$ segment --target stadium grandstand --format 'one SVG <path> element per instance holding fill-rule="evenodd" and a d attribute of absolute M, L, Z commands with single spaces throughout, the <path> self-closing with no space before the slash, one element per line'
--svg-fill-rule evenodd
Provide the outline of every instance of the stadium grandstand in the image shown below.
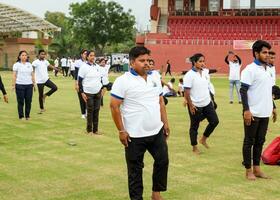
<path fill-rule="evenodd" d="M 197 52 L 205 53 L 207 66 L 217 68 L 220 73 L 227 73 L 227 67 L 224 62 L 224 58 L 228 51 L 232 50 L 242 57 L 243 65 L 252 61 L 252 54 L 250 50 L 251 46 L 255 40 L 261 39 L 269 41 L 273 45 L 273 49 L 278 53 L 280 49 L 280 2 L 273 1 L 251 0 L 153 0 L 150 11 L 151 21 L 151 31 L 137 37 L 136 43 L 140 45 L 144 45 L 150 48 L 158 66 L 164 66 L 167 60 L 171 61 L 174 71 L 181 72 L 191 67 L 188 61 L 188 57 Z M 280 64 L 279 59 L 277 59 L 276 66 Z"/>
<path fill-rule="evenodd" d="M 51 39 L 54 32 L 61 30 L 52 24 L 30 13 L 23 10 L 6 4 L 0 3 L 0 69 L 7 68 L 11 67 L 13 62 L 15 62 L 17 55 L 20 50 L 24 49 L 31 53 L 28 55 L 32 58 L 34 58 L 36 53 L 36 46 L 40 46 L 46 48 L 51 43 Z"/>

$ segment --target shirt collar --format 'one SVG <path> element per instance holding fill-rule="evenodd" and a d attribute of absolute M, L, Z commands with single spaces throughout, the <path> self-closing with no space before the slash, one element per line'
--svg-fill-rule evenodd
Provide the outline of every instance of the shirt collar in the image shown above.
<path fill-rule="evenodd" d="M 88 62 L 86 63 L 90 66 L 95 66 L 95 63 L 92 64 Z"/>
<path fill-rule="evenodd" d="M 138 73 L 132 68 L 130 68 L 130 73 L 134 75 L 134 76 L 138 76 Z"/>
<path fill-rule="evenodd" d="M 256 60 L 255 58 L 254 63 L 259 66 L 263 66 L 261 61 L 257 59 Z"/>
<path fill-rule="evenodd" d="M 194 72 L 197 72 L 196 68 L 193 66 L 192 69 Z"/>

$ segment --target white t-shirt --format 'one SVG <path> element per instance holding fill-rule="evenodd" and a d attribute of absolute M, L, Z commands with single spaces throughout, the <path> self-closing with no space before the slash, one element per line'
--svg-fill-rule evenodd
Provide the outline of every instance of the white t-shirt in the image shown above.
<path fill-rule="evenodd" d="M 240 72 L 241 66 L 237 61 L 236 63 L 229 61 L 229 80 L 240 80 Z"/>
<path fill-rule="evenodd" d="M 67 67 L 67 59 L 66 58 L 62 58 L 61 61 L 61 66 L 63 67 Z"/>
<path fill-rule="evenodd" d="M 103 85 L 107 85 L 108 83 L 108 79 L 106 78 L 104 73 L 100 66 L 95 64 L 96 65 L 90 65 L 86 63 L 83 63 L 85 64 L 81 66 L 79 70 L 78 77 L 79 77 L 83 78 L 82 85 L 83 85 L 83 89 L 85 93 L 93 94 L 97 94 L 101 89 Z"/>
<path fill-rule="evenodd" d="M 74 64 L 75 68 L 79 68 L 87 62 L 85 61 L 84 61 L 81 59 L 77 60 L 76 60 Z"/>
<path fill-rule="evenodd" d="M 241 76 L 241 83 L 249 86 L 248 92 L 247 92 L 249 108 L 253 116 L 262 118 L 271 116 L 273 108 L 272 91 L 273 81 L 270 74 L 269 68 L 268 66 L 266 70 L 263 66 L 259 65 L 258 61 L 256 61 L 246 66 L 246 68 L 242 71 Z"/>
<path fill-rule="evenodd" d="M 273 84 L 276 85 L 276 73 L 275 66 L 269 66 L 266 68 L 268 68 L 273 81 Z"/>
<path fill-rule="evenodd" d="M 125 129 L 132 138 L 140 138 L 154 135 L 158 134 L 163 125 L 161 118 L 159 99 L 162 92 L 161 80 L 150 74 L 147 75 L 147 82 L 132 69 L 130 72 L 127 72 L 121 76 L 117 78 L 112 87 L 111 95 L 115 98 L 123 100 L 121 107 L 121 112 Z"/>
<path fill-rule="evenodd" d="M 54 62 L 54 65 L 57 69 L 59 66 L 59 60 L 57 58 Z"/>
<path fill-rule="evenodd" d="M 164 84 L 163 91 L 163 95 L 164 95 L 171 92 L 171 90 L 165 85 Z M 170 88 L 173 89 L 173 84 L 170 82 L 168 82 L 167 85 L 169 85 Z"/>
<path fill-rule="evenodd" d="M 31 64 L 31 63 L 28 62 L 24 64 L 20 62 L 18 62 L 13 65 L 13 71 L 16 72 L 17 75 L 16 80 L 16 84 L 24 85 L 28 85 L 33 84 L 32 80 L 32 76 L 33 68 Z"/>
<path fill-rule="evenodd" d="M 46 60 L 42 60 L 36 59 L 38 60 L 33 61 L 32 65 L 35 69 L 35 79 L 37 84 L 41 84 L 46 82 L 49 78 L 48 73 L 48 66 L 51 64 Z"/>
<path fill-rule="evenodd" d="M 185 91 L 184 90 L 183 84 L 179 82 L 178 85 L 178 90 L 181 92 Z"/>
<path fill-rule="evenodd" d="M 207 106 L 210 102 L 211 100 L 209 90 L 209 83 L 206 77 L 205 78 L 205 73 L 201 73 L 201 74 L 193 69 L 191 70 L 189 70 L 185 75 L 183 79 L 183 82 L 184 88 L 190 89 L 190 97 L 192 101 L 193 104 L 197 107 L 203 107 Z"/>
<path fill-rule="evenodd" d="M 75 63 L 71 58 L 70 63 L 70 69 L 71 71 L 75 71 Z"/>
<path fill-rule="evenodd" d="M 211 78 L 209 73 L 209 69 L 205 68 L 202 70 L 202 72 L 207 80 L 208 80 L 208 87 L 210 92 L 214 95 L 215 95 L 215 90 L 214 86 L 211 82 Z"/>

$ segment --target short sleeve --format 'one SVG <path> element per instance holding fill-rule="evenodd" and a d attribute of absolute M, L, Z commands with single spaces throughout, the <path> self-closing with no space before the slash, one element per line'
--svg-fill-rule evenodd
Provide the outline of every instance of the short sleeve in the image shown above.
<path fill-rule="evenodd" d="M 187 73 L 187 75 L 186 73 L 183 79 L 183 85 L 184 89 L 188 89 L 192 88 L 193 76 L 192 78 L 191 73 Z"/>
<path fill-rule="evenodd" d="M 13 66 L 13 71 L 17 72 L 18 70 L 18 66 L 16 62 Z"/>
<path fill-rule="evenodd" d="M 117 99 L 122 100 L 125 98 L 126 85 L 128 85 L 123 81 L 126 80 L 122 77 L 118 77 L 120 78 L 117 78 L 113 84 L 111 92 L 111 96 Z"/>
<path fill-rule="evenodd" d="M 86 75 L 85 69 L 86 68 L 82 65 L 79 70 L 78 75 L 78 77 L 85 78 L 85 73 Z"/>
<path fill-rule="evenodd" d="M 248 67 L 244 69 L 241 74 L 241 83 L 249 86 L 252 85 L 252 84 L 254 80 L 254 75 L 252 71 L 248 68 Z"/>
<path fill-rule="evenodd" d="M 46 60 L 46 63 L 47 67 L 51 65 L 50 64 L 48 60 Z"/>
<path fill-rule="evenodd" d="M 38 64 L 36 60 L 32 62 L 32 66 L 36 68 L 37 66 L 38 68 Z"/>

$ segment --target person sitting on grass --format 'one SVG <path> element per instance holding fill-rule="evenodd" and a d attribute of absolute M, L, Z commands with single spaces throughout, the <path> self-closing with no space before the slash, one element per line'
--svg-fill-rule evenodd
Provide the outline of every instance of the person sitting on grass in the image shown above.
<path fill-rule="evenodd" d="M 173 78 L 166 84 L 169 86 L 164 85 L 163 90 L 163 96 L 168 97 L 175 97 L 177 96 L 176 92 L 173 88 L 173 84 L 175 83 L 175 78 Z"/>

